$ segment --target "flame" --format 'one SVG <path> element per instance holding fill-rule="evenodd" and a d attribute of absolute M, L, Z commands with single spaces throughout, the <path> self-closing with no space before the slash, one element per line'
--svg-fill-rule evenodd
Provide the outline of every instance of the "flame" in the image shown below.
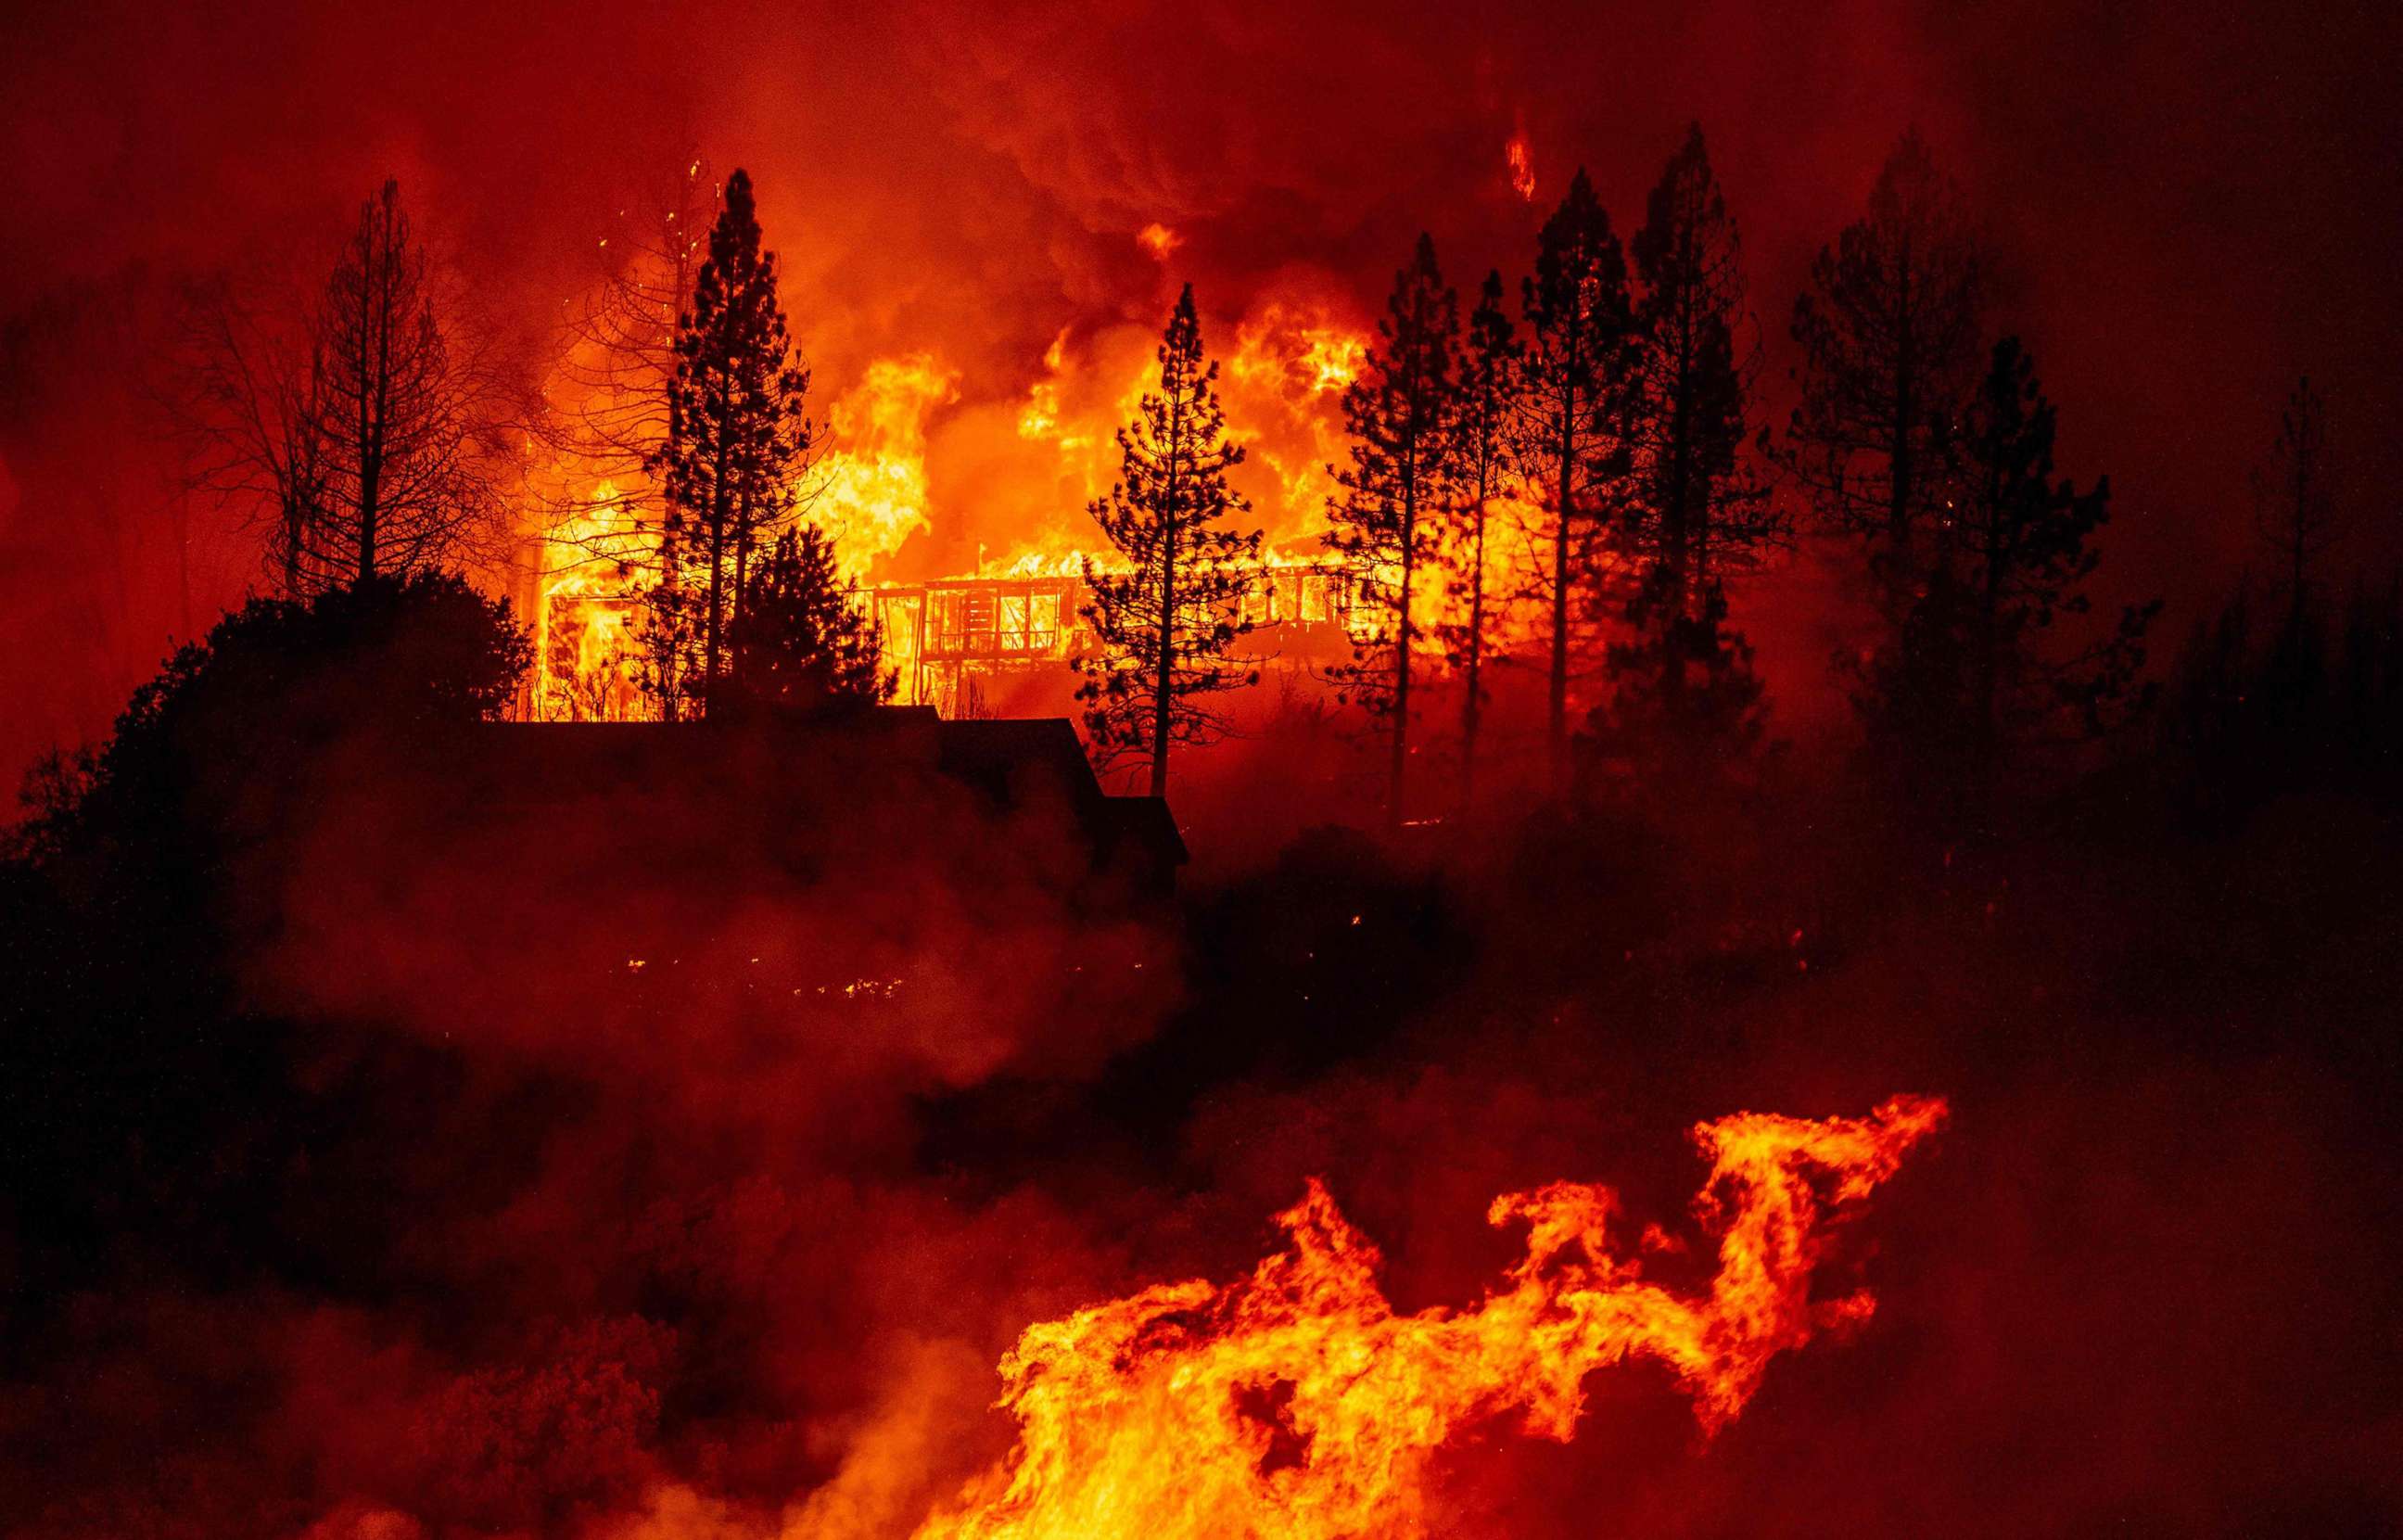
<path fill-rule="evenodd" d="M 539 601 L 535 607 L 537 667 L 535 677 L 537 712 L 544 715 L 622 715 L 634 708 L 637 693 L 628 666 L 632 648 L 632 612 L 621 601 L 640 555 L 650 548 L 632 500 L 615 480 L 604 479 L 596 483 L 573 513 L 551 527 L 541 547 L 542 567 L 537 579 Z"/>
<path fill-rule="evenodd" d="M 1324 310 L 1271 302 L 1238 328 L 1237 348 L 1227 368 L 1231 378 L 1245 384 L 1281 386 L 1286 395 L 1305 397 L 1341 392 L 1357 378 L 1367 361 L 1368 340 L 1356 330 L 1332 322 Z"/>
<path fill-rule="evenodd" d="M 1370 339 L 1325 302 L 1297 296 L 1267 302 L 1239 325 L 1225 373 L 1230 434 L 1247 446 L 1255 506 L 1271 540 L 1288 544 L 1312 540 L 1326 528 L 1325 509 L 1338 487 L 1328 467 L 1346 459 L 1349 447 L 1340 406 L 1342 394 L 1366 368 Z M 1273 478 L 1273 487 L 1262 487 L 1261 478 Z"/>
<path fill-rule="evenodd" d="M 813 468 L 808 504 L 810 515 L 833 533 L 840 568 L 848 578 L 863 578 L 877 561 L 894 554 L 911 534 L 928 529 L 925 460 L 927 415 L 956 398 L 958 375 L 928 352 L 872 361 L 859 383 L 836 401 L 829 413 L 830 435 L 837 447 Z"/>
<path fill-rule="evenodd" d="M 1146 226 L 1136 236 L 1138 244 L 1157 261 L 1166 262 L 1171 254 L 1184 243 L 1176 231 L 1161 223 L 1155 222 Z"/>
<path fill-rule="evenodd" d="M 1029 385 L 1027 401 L 1020 415 L 1016 430 L 1022 439 L 1059 441 L 1062 409 L 1061 394 L 1068 330 L 1064 327 L 1054 338 L 1042 357 L 1045 374 Z"/>
<path fill-rule="evenodd" d="M 1268 301 L 1238 324 L 1222 381 L 1229 437 L 1246 446 L 1251 459 L 1233 477 L 1272 545 L 1315 548 L 1333 481 L 1326 467 L 1344 452 L 1340 394 L 1365 368 L 1369 340 L 1324 300 L 1296 296 Z M 1088 555 L 1105 567 L 1115 560 L 1080 510 L 1106 491 L 1120 474 L 1117 428 L 1135 416 L 1144 395 L 1158 389 L 1157 335 L 1145 327 L 1104 338 L 1096 357 L 1072 357 L 1067 330 L 1054 336 L 1014 421 L 1018 438 L 1052 447 L 1060 491 L 1058 521 L 1022 532 L 979 561 L 976 576 L 1075 576 Z"/>
<path fill-rule="evenodd" d="M 1532 164 L 1531 150 L 1523 130 L 1520 130 L 1506 145 L 1506 155 L 1509 182 L 1514 191 L 1522 201 L 1532 203 L 1535 198 L 1536 183 Z"/>
<path fill-rule="evenodd" d="M 1257 592 L 1243 606 L 1254 623 L 1341 621 L 1358 641 L 1369 641 L 1376 612 L 1352 604 L 1322 546 L 1334 465 L 1347 454 L 1340 397 L 1366 368 L 1370 344 L 1337 293 L 1294 276 L 1233 325 L 1223 381 L 1229 435 L 1250 451 L 1233 478 L 1265 535 Z M 1001 433 L 1028 451 L 999 500 L 973 510 L 1000 524 L 970 566 L 935 583 L 963 578 L 1074 582 L 1089 559 L 1106 571 L 1119 565 L 1083 509 L 1119 476 L 1117 431 L 1158 383 L 1157 338 L 1146 326 L 1125 325 L 1079 340 L 1073 325 L 1056 331 Z M 535 703 L 542 715 L 645 715 L 650 709 L 633 685 L 635 589 L 656 552 L 656 491 L 601 480 L 569 456 L 543 474 L 552 484 L 587 485 L 567 520 L 544 525 L 535 608 L 541 669 Z M 938 518 L 926 467 L 933 414 L 959 399 L 960 374 L 934 352 L 922 350 L 875 358 L 827 410 L 824 452 L 796 490 L 801 514 L 830 533 L 842 576 L 859 586 L 864 604 L 906 542 Z M 1443 590 L 1431 569 L 1413 593 L 1422 631 L 1431 637 Z M 890 630 L 888 645 L 904 648 L 909 626 Z M 1071 627 L 1061 630 L 1062 659 L 1074 645 Z M 887 659 L 909 680 L 909 659 Z"/>
<path fill-rule="evenodd" d="M 1434 1527 L 1436 1454 L 1457 1431 L 1513 1416 L 1530 1436 L 1568 1441 L 1582 1411 L 1582 1376 L 1638 1353 L 1663 1361 L 1693 1401 L 1702 1429 L 1712 1433 L 1743 1408 L 1773 1354 L 1869 1315 L 1875 1302 L 1865 1291 L 1826 1302 L 1810 1297 L 1823 1206 L 1854 1204 L 1893 1173 L 1906 1151 L 1943 1121 L 1943 1101 L 1900 1096 L 1866 1117 L 1815 1121 L 1744 1113 L 1698 1126 L 1693 1137 L 1714 1165 L 1696 1209 L 1719 1240 L 1717 1275 L 1705 1294 L 1683 1295 L 1641 1278 L 1639 1261 L 1614 1257 L 1605 1237 L 1618 1205 L 1609 1188 L 1563 1182 L 1496 1200 L 1488 1219 L 1528 1226 L 1526 1256 L 1474 1310 L 1396 1314 L 1376 1283 L 1381 1258 L 1317 1182 L 1279 1219 L 1288 1244 L 1236 1283 L 1169 1283 L 1030 1327 L 1002 1362 L 1003 1400 L 1021 1429 L 1013 1454 L 919 1530 L 918 1540 L 1326 1540 L 1340 1536 L 1414 1540 Z"/>

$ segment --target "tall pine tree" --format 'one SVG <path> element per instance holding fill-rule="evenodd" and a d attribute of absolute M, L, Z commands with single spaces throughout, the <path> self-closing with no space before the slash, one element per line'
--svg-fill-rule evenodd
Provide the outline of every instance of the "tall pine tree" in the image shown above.
<path fill-rule="evenodd" d="M 2090 611 L 2083 586 L 2100 562 L 2092 537 L 2108 521 L 2108 478 L 2083 492 L 2052 475 L 2057 419 L 2017 338 L 1999 340 L 1965 417 L 1961 475 L 1946 560 L 1934 570 L 1874 675 L 1870 719 L 1896 766 L 1944 794 L 1985 799 L 1996 772 L 2019 747 L 2049 738 L 2099 733 L 2143 694 L 2135 683 L 2145 657 L 2143 637 L 2159 604 L 2128 607 L 2104 636 L 2069 648 L 2049 644 L 2057 620 Z"/>
<path fill-rule="evenodd" d="M 1078 663 L 1088 732 L 1104 758 L 1137 754 L 1148 758 L 1150 795 L 1166 795 L 1172 743 L 1209 742 L 1226 724 L 1207 704 L 1210 695 L 1256 681 L 1257 673 L 1231 655 L 1235 639 L 1251 628 L 1238 614 L 1261 536 L 1223 528 L 1224 516 L 1249 507 L 1228 485 L 1226 472 L 1243 459 L 1243 448 L 1228 441 L 1216 391 L 1217 365 L 1205 356 L 1190 284 L 1183 289 L 1159 350 L 1160 389 L 1142 397 L 1136 419 L 1118 431 L 1124 479 L 1089 510 L 1125 564 L 1105 570 L 1085 561 L 1083 576 L 1091 597 L 1083 613 L 1100 645 Z"/>
<path fill-rule="evenodd" d="M 2285 598 L 2285 633 L 2279 645 L 2300 652 L 2310 619 L 2313 563 L 2335 541 L 2340 531 L 2329 455 L 2325 402 L 2304 376 L 2282 408 L 2278 431 L 2268 459 L 2254 474 L 2257 532 L 2278 563 Z"/>
<path fill-rule="evenodd" d="M 387 181 L 377 198 L 369 200 L 332 276 L 316 334 L 322 351 L 320 408 L 336 451 L 335 492 L 312 536 L 313 565 L 347 570 L 353 582 L 424 571 L 488 547 L 503 523 L 504 421 L 491 362 L 444 313 L 431 261 L 401 203 L 397 181 Z"/>
<path fill-rule="evenodd" d="M 1451 491 L 1447 617 L 1438 633 L 1462 679 L 1459 803 L 1464 814 L 1473 808 L 1482 712 L 1485 701 L 1488 638 L 1498 604 L 1490 585 L 1492 505 L 1504 494 L 1509 473 L 1509 435 L 1519 412 L 1520 368 L 1522 350 L 1503 302 L 1504 285 L 1498 271 L 1489 272 L 1468 323 L 1459 372 Z"/>
<path fill-rule="evenodd" d="M 667 508 L 663 532 L 664 560 L 694 575 L 690 588 L 701 595 L 701 689 L 702 699 L 724 673 L 726 624 L 743 590 L 748 564 L 761 536 L 791 508 L 795 479 L 803 467 L 813 437 L 803 408 L 810 374 L 795 354 L 777 293 L 775 257 L 762 249 L 752 184 L 739 168 L 729 178 L 705 259 L 694 282 L 692 306 L 677 327 L 675 373 L 669 391 L 669 430 L 659 472 Z M 661 584 L 669 604 L 690 604 L 684 583 Z M 670 629 L 689 627 L 688 619 L 668 617 Z"/>
<path fill-rule="evenodd" d="M 1436 513 L 1445 500 L 1452 473 L 1457 408 L 1453 356 L 1459 332 L 1457 297 L 1443 282 L 1431 235 L 1421 233 L 1409 266 L 1398 271 L 1379 338 L 1342 400 L 1353 442 L 1351 465 L 1336 474 L 1342 493 L 1330 502 L 1330 545 L 1343 558 L 1354 595 L 1374 595 L 1382 613 L 1366 640 L 1355 643 L 1353 663 L 1336 673 L 1344 696 L 1383 720 L 1388 736 L 1387 820 L 1398 825 L 1404 815 L 1410 742 L 1413 647 L 1420 631 L 1413 610 L 1420 569 L 1433 544 Z"/>
<path fill-rule="evenodd" d="M 1534 587 L 1551 613 L 1547 720 L 1549 760 L 1553 792 L 1565 792 L 1570 772 L 1567 714 L 1573 618 L 1590 606 L 1599 566 L 1599 532 L 1617 497 L 1626 466 L 1623 389 L 1631 324 L 1624 254 L 1583 169 L 1541 232 L 1535 275 L 1522 284 L 1522 310 L 1528 329 L 1521 401 L 1522 416 L 1519 463 L 1530 489 L 1549 516 L 1549 563 Z"/>
<path fill-rule="evenodd" d="M 402 202 L 398 183 L 390 180 L 366 202 L 316 305 L 305 315 L 244 303 L 222 288 L 198 296 L 188 319 L 192 351 L 177 403 L 193 441 L 190 485 L 256 510 L 269 526 L 269 554 L 282 591 L 295 598 L 381 577 L 407 576 L 505 552 L 510 538 L 508 488 L 520 466 L 512 451 L 532 411 L 521 382 L 447 284 Z"/>
<path fill-rule="evenodd" d="M 1778 458 L 1807 495 L 1823 528 L 1869 539 L 1874 571 L 1889 617 L 1905 612 L 1935 558 L 1919 548 L 1941 529 L 1958 460 L 1960 418 L 1979 369 L 1981 252 L 1958 194 L 1914 130 L 1898 144 L 1879 173 L 1866 215 L 1819 253 L 1793 316 L 1792 335 L 1804 354 L 1797 377 L 1801 395 Z"/>
<path fill-rule="evenodd" d="M 1636 636 L 1610 652 L 1615 693 L 1595 716 L 1600 736 L 1619 756 L 1652 762 L 1682 778 L 1709 773 L 1757 736 L 1759 687 L 1748 669 L 1749 647 L 1724 627 L 1727 571 L 1752 566 L 1785 533 L 1763 487 L 1743 460 L 1754 362 L 1739 237 L 1695 124 L 1656 184 L 1632 247 L 1638 286 L 1629 429 L 1633 460 L 1620 544 L 1637 580 L 1629 613 Z"/>

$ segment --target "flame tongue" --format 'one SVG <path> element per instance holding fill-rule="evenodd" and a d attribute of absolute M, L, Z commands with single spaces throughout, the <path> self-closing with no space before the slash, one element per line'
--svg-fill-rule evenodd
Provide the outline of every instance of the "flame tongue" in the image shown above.
<path fill-rule="evenodd" d="M 1940 1099 L 1896 1098 L 1866 1118 L 1815 1121 L 1745 1113 L 1699 1126 L 1694 1136 L 1715 1165 L 1697 1208 L 1720 1239 L 1718 1274 L 1707 1295 L 1688 1298 L 1640 1278 L 1637 1264 L 1612 1257 L 1604 1234 L 1616 1202 L 1606 1187 L 1563 1183 L 1496 1200 L 1490 1219 L 1529 1224 L 1528 1256 L 1476 1310 L 1396 1315 L 1375 1281 L 1381 1258 L 1317 1182 L 1279 1219 L 1288 1245 L 1235 1284 L 1171 1283 L 1030 1327 L 1003 1363 L 1004 1401 L 1022 1430 L 1012 1459 L 971 1488 L 957 1511 L 928 1520 L 919 1537 L 1008 1537 L 1019 1540 L 1218 1540 L 1243 1537 L 1418 1536 L 1425 1533 L 1434 1454 L 1457 1428 L 1515 1413 L 1530 1434 L 1567 1441 L 1580 1414 L 1585 1373 L 1639 1353 L 1666 1361 L 1691 1396 L 1706 1431 L 1740 1411 L 1771 1357 L 1825 1326 L 1865 1318 L 1874 1303 L 1864 1292 L 1829 1304 L 1809 1299 L 1823 1206 L 1862 1200 L 1946 1114 Z"/>

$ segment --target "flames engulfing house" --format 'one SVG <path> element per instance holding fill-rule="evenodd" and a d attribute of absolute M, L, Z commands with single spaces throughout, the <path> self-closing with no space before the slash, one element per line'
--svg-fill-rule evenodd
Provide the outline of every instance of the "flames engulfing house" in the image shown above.
<path fill-rule="evenodd" d="M 944 717 L 979 716 L 998 693 L 1042 695 L 1046 679 L 1064 689 L 1068 669 L 1094 642 L 1081 615 L 1090 596 L 1080 576 L 1053 574 L 942 578 L 916 585 L 884 585 L 857 590 L 882 635 L 885 662 L 898 679 L 897 704 L 933 707 Z M 629 670 L 638 600 L 625 593 L 559 589 L 542 600 L 539 623 L 541 715 L 557 720 L 632 720 L 646 714 Z M 1254 626 L 1254 651 L 1271 665 L 1299 668 L 1348 656 L 1354 636 L 1355 580 L 1340 563 L 1260 563 L 1240 601 L 1240 617 Z"/>
<path fill-rule="evenodd" d="M 881 587 L 867 595 L 884 640 L 886 660 L 898 675 L 900 701 L 933 705 L 946 715 L 970 715 L 981 691 L 1007 676 L 1062 670 L 1093 644 L 1081 615 L 1089 594 L 1077 576 L 955 577 L 913 587 Z M 1241 617 L 1250 622 L 1263 644 L 1257 650 L 1296 665 L 1348 650 L 1353 606 L 1347 574 L 1337 564 L 1263 564 L 1256 569 L 1241 601 Z"/>

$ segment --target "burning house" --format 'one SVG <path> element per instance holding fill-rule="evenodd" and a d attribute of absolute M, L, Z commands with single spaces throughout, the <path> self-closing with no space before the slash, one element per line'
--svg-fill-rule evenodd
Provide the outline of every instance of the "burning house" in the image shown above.
<path fill-rule="evenodd" d="M 1079 576 L 1055 574 L 961 576 L 861 588 L 857 597 L 882 633 L 886 665 L 897 678 L 896 704 L 930 706 L 947 718 L 984 715 L 998 708 L 1056 710 L 1065 706 L 1074 662 L 1094 644 L 1083 613 L 1090 595 Z M 578 583 L 553 587 L 539 600 L 537 715 L 550 720 L 631 721 L 646 714 L 632 672 L 641 601 L 627 591 L 595 591 Z M 1272 668 L 1301 669 L 1348 656 L 1357 627 L 1357 577 L 1334 562 L 1259 563 L 1249 575 L 1239 616 L 1253 628 L 1253 650 Z"/>
<path fill-rule="evenodd" d="M 868 590 L 867 597 L 884 639 L 886 660 L 899 677 L 898 701 L 933 706 L 948 716 L 975 715 L 982 703 L 1020 684 L 1063 673 L 1093 641 L 1082 615 L 1090 595 L 1079 577 L 1053 576 L 951 578 L 916 586 L 890 586 Z M 1250 575 L 1239 611 L 1277 663 L 1296 667 L 1344 653 L 1350 643 L 1352 580 L 1339 564 L 1261 564 Z"/>

